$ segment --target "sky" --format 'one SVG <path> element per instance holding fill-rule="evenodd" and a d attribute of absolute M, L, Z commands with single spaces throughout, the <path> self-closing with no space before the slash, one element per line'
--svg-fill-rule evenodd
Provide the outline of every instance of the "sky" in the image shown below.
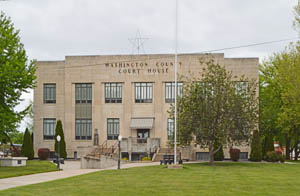
<path fill-rule="evenodd" d="M 29 59 L 44 60 L 64 60 L 65 56 L 74 55 L 133 54 L 133 47 L 128 39 L 135 38 L 139 29 L 142 38 L 147 38 L 140 53 L 148 53 L 152 54 L 163 53 L 173 53 L 175 44 L 175 0 L 62 0 L 12 0 L 0 1 L 0 10 L 12 19 L 15 28 L 20 30 L 21 41 L 24 45 Z M 298 32 L 292 27 L 294 15 L 293 8 L 299 1 L 295 0 L 217 0 L 178 0 L 178 53 L 198 52 L 272 41 L 298 37 Z M 222 51 L 226 57 L 259 57 L 260 62 L 277 52 L 284 50 L 289 41 Z M 23 100 L 16 110 L 22 110 L 33 98 L 33 91 L 22 95 Z M 24 120 L 18 130 L 24 131 L 25 125 Z"/>

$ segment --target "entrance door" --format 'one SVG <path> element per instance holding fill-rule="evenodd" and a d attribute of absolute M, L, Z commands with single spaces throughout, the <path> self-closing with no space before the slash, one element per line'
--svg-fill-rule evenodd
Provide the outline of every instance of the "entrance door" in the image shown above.
<path fill-rule="evenodd" d="M 147 138 L 150 137 L 150 130 L 148 129 L 138 129 L 137 132 L 137 139 L 138 143 L 147 143 Z"/>

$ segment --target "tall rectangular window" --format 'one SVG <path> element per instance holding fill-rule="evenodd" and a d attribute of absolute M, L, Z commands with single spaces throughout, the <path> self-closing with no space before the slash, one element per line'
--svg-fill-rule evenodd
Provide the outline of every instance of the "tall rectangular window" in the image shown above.
<path fill-rule="evenodd" d="M 152 103 L 152 83 L 135 83 L 135 102 L 138 103 Z"/>
<path fill-rule="evenodd" d="M 175 125 L 174 120 L 173 118 L 168 118 L 168 124 L 167 128 L 168 134 L 168 140 L 172 140 L 172 137 L 174 137 L 174 129 Z"/>
<path fill-rule="evenodd" d="M 105 103 L 122 103 L 122 83 L 105 83 Z"/>
<path fill-rule="evenodd" d="M 171 103 L 175 102 L 175 93 L 176 95 L 175 86 L 175 82 L 169 82 L 165 83 L 165 102 L 167 103 Z M 178 82 L 177 85 L 177 95 L 181 97 L 182 96 L 183 88 L 183 84 L 182 82 Z"/>
<path fill-rule="evenodd" d="M 78 140 L 91 140 L 92 138 L 92 120 L 90 119 L 76 119 L 75 122 L 75 139 Z"/>
<path fill-rule="evenodd" d="M 43 120 L 43 136 L 44 140 L 53 140 L 55 135 L 56 121 L 56 119 L 54 118 L 46 118 L 44 119 Z"/>
<path fill-rule="evenodd" d="M 119 118 L 111 118 L 107 119 L 107 139 L 110 140 L 117 140 L 119 135 L 119 126 L 120 126 L 119 122 Z"/>
<path fill-rule="evenodd" d="M 43 91 L 44 97 L 44 103 L 56 103 L 56 84 L 44 84 L 44 93 Z"/>
<path fill-rule="evenodd" d="M 246 81 L 240 81 L 235 83 L 235 87 L 236 93 L 244 97 L 245 98 L 247 98 L 248 94 L 248 82 Z"/>
<path fill-rule="evenodd" d="M 92 138 L 92 84 L 90 83 L 77 83 L 79 84 L 75 84 L 75 98 L 76 102 L 75 107 L 75 139 L 78 140 L 91 140 Z"/>
<path fill-rule="evenodd" d="M 81 84 L 76 84 L 75 87 L 75 97 L 76 103 L 92 103 L 92 84 L 88 83 L 79 83 Z"/>

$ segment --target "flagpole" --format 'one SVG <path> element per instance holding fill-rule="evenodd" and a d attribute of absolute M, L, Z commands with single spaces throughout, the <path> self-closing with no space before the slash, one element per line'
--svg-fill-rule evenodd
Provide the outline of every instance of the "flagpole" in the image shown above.
<path fill-rule="evenodd" d="M 178 91 L 177 84 L 177 76 L 178 58 L 177 50 L 178 46 L 178 0 L 174 0 L 176 1 L 175 12 L 175 57 L 174 62 L 175 60 L 175 69 L 174 73 L 175 83 L 175 103 L 174 120 L 174 163 L 176 166 L 177 162 L 177 154 L 176 150 L 177 142 L 177 96 L 178 94 L 177 89 Z"/>

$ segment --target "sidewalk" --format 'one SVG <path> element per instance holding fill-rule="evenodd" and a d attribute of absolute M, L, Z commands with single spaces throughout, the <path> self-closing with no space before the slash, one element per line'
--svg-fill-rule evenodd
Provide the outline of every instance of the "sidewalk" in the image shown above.
<path fill-rule="evenodd" d="M 117 167 L 116 166 L 111 168 L 101 169 L 80 169 L 80 161 L 65 161 L 65 164 L 61 166 L 63 170 L 61 171 L 50 172 L 37 174 L 23 176 L 15 177 L 0 179 L 0 190 L 2 190 L 20 186 L 22 186 L 39 183 L 55 180 L 60 179 L 71 177 L 98 171 L 117 169 Z M 124 168 L 140 167 L 145 166 L 159 165 L 159 162 L 151 162 L 147 163 L 130 163 L 123 165 L 121 165 L 121 169 Z"/>

